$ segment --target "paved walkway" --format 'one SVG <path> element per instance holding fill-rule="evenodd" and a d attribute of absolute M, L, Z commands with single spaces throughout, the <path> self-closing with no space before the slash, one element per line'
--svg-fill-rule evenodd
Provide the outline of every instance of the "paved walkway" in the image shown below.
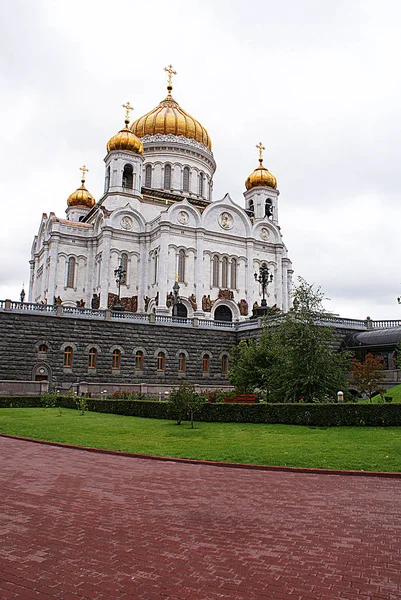
<path fill-rule="evenodd" d="M 395 600 L 401 598 L 401 479 L 391 479 L 258 471 L 155 461 L 66 449 L 0 437 L 0 599 L 68 600 L 89 599 L 119 600 L 188 599 L 305 600 L 310 599 Z"/>

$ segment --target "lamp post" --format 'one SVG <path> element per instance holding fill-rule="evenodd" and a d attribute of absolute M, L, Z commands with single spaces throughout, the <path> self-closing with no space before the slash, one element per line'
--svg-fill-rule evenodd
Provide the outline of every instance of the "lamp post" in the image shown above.
<path fill-rule="evenodd" d="M 118 311 L 123 311 L 124 309 L 121 303 L 120 299 L 121 285 L 126 283 L 126 272 L 123 268 L 121 263 L 120 261 L 119 267 L 114 270 L 114 274 L 117 286 L 118 292 L 118 300 L 116 304 L 114 305 L 113 310 Z"/>
<path fill-rule="evenodd" d="M 262 286 L 262 296 L 261 307 L 267 307 L 267 303 L 265 297 L 266 292 L 268 285 L 272 282 L 273 278 L 272 274 L 269 275 L 269 271 L 267 263 L 263 262 L 260 266 L 259 273 L 260 274 L 254 273 L 254 277 L 257 282 Z"/>

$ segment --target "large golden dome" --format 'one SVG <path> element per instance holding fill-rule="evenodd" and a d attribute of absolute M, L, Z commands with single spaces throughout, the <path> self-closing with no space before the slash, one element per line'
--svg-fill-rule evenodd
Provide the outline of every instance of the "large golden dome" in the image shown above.
<path fill-rule="evenodd" d="M 92 208 L 96 202 L 94 198 L 86 188 L 84 184 L 85 182 L 85 174 L 88 170 L 85 166 L 81 168 L 82 173 L 81 186 L 68 197 L 67 203 L 69 207 L 79 207 Z"/>
<path fill-rule="evenodd" d="M 205 128 L 195 119 L 183 110 L 171 95 L 172 86 L 168 85 L 168 96 L 154 109 L 137 120 L 131 126 L 131 131 L 140 138 L 148 135 L 151 136 L 159 134 L 164 135 L 168 135 L 183 136 L 201 143 L 212 150 L 212 145 L 211 140 Z"/>

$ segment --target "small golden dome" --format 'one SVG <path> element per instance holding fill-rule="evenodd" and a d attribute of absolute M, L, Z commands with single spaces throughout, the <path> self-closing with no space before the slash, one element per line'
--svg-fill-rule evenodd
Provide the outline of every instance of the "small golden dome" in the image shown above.
<path fill-rule="evenodd" d="M 88 170 L 85 165 L 80 169 L 82 172 L 81 186 L 68 197 L 67 203 L 69 207 L 79 207 L 92 208 L 96 203 L 94 198 L 86 188 L 84 184 L 85 182 L 85 175 Z"/>
<path fill-rule="evenodd" d="M 248 177 L 245 182 L 246 189 L 248 190 L 253 188 L 262 186 L 271 188 L 276 189 L 277 185 L 277 180 L 275 176 L 271 173 L 263 165 L 263 159 L 259 159 L 259 165 Z"/>
<path fill-rule="evenodd" d="M 122 150 L 139 154 L 144 154 L 144 149 L 143 145 L 141 141 L 128 127 L 129 122 L 125 121 L 125 127 L 116 134 L 108 141 L 107 146 L 107 152 L 114 150 Z"/>
<path fill-rule="evenodd" d="M 183 110 L 171 95 L 172 86 L 168 85 L 168 96 L 154 109 L 137 120 L 131 125 L 131 129 L 134 134 L 140 138 L 148 135 L 151 136 L 159 134 L 164 135 L 168 135 L 183 136 L 190 139 L 193 139 L 212 150 L 212 143 L 206 129 L 195 119 Z"/>

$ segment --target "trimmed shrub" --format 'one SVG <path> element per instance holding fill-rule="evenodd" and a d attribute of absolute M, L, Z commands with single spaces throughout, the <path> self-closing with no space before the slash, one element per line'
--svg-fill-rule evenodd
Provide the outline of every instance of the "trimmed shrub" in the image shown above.
<path fill-rule="evenodd" d="M 5 396 L 0 398 L 0 408 L 25 408 L 42 407 L 43 405 L 41 397 L 37 396 L 27 396 L 19 397 L 15 396 L 9 397 Z"/>
<path fill-rule="evenodd" d="M 321 427 L 344 426 L 401 426 L 401 404 L 384 403 L 380 404 L 364 403 L 292 404 L 288 403 L 276 404 L 246 404 L 204 403 L 197 416 L 197 421 L 216 422 L 259 423 L 304 425 Z M 149 418 L 172 419 L 169 402 L 101 399 L 86 398 L 86 402 L 89 411 L 135 416 Z M 27 398 L 5 397 L 0 399 L 0 407 L 37 407 L 42 406 L 40 398 Z M 66 408 L 77 409 L 76 398 L 65 396 L 58 396 L 58 406 Z"/>

